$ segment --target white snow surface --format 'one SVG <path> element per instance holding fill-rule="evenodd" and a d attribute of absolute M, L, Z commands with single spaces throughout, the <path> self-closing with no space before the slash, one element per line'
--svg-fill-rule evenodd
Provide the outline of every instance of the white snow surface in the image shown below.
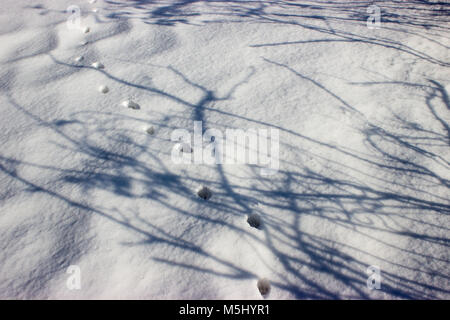
<path fill-rule="evenodd" d="M 450 30 L 448 2 L 400 1 L 138 1 L 24 0 L 2 0 L 0 16 L 0 126 L 0 299 L 449 299 L 450 129 Z M 207 164 L 175 164 L 171 159 L 171 133 L 176 129 L 194 130 L 194 121 L 203 121 L 203 128 L 278 129 L 280 137 L 280 169 L 275 175 L 262 176 L 258 165 Z M 381 8 L 381 29 L 367 28 L 367 8 L 374 3 Z M 80 266 L 82 288 L 71 291 L 67 286 L 69 265 Z M 369 290 L 367 267 L 378 266 L 381 272 L 381 290 Z M 68 28 L 71 4 L 81 8 L 80 29 Z M 263 298 L 257 287 L 258 278 L 270 281 L 270 294 Z M 260 216 L 262 228 L 252 228 L 246 221 L 251 213 Z M 210 200 L 202 200 L 195 192 L 202 185 L 212 191 Z M 123 108 L 121 101 L 134 100 L 141 109 Z M 100 84 L 109 88 L 108 94 L 98 94 Z M 154 127 L 153 136 L 142 129 Z M 105 69 L 92 67 L 99 60 Z"/>

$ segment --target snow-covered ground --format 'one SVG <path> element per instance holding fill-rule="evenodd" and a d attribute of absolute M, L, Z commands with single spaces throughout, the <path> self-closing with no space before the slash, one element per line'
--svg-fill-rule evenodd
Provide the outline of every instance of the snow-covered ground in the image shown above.
<path fill-rule="evenodd" d="M 0 126 L 0 298 L 98 299 L 256 299 L 359 298 L 368 299 L 427 298 L 450 299 L 450 188 L 450 6 L 448 1 L 250 1 L 2 0 L 0 16 Z M 170 138 L 175 129 L 194 130 L 194 121 L 202 121 L 203 129 L 275 129 L 279 134 L 279 171 L 272 175 L 262 175 L 259 164 L 177 164 L 170 158 L 175 144 Z M 367 28 L 368 7 L 375 4 L 381 9 L 381 28 Z M 367 284 L 369 266 L 380 267 L 381 289 L 370 290 Z M 70 287 L 70 265 L 80 269 L 81 288 Z M 265 277 L 271 285 L 270 293 L 262 298 L 256 282 Z M 200 199 L 195 190 L 204 185 L 212 192 L 209 200 Z M 260 227 L 246 220 L 256 213 Z M 124 105 L 128 99 L 137 105 Z"/>

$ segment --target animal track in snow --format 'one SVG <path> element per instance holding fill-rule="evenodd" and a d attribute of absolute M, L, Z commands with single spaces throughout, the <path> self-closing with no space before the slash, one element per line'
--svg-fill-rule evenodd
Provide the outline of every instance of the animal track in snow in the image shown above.
<path fill-rule="evenodd" d="M 250 215 L 249 214 L 247 221 L 250 226 L 255 228 L 260 230 L 262 222 L 260 216 L 258 214 L 254 213 Z"/>
<path fill-rule="evenodd" d="M 205 186 L 203 186 L 197 189 L 197 195 L 201 198 L 205 200 L 207 200 L 211 198 L 212 194 L 211 190 Z"/>
<path fill-rule="evenodd" d="M 152 135 L 155 133 L 155 130 L 153 126 L 148 126 L 150 127 L 145 127 L 144 130 L 145 130 L 147 134 Z"/>
<path fill-rule="evenodd" d="M 192 153 L 193 151 L 192 147 L 187 143 L 179 143 L 177 144 L 176 144 L 175 148 L 180 152 L 188 153 Z"/>
<path fill-rule="evenodd" d="M 84 60 L 84 57 L 83 56 L 79 56 L 74 59 L 75 61 L 76 62 L 80 62 Z"/>
<path fill-rule="evenodd" d="M 107 86 L 103 85 L 102 85 L 98 88 L 99 92 L 100 92 L 105 94 L 109 92 L 109 88 Z"/>
<path fill-rule="evenodd" d="M 269 280 L 268 280 L 264 278 L 263 279 L 259 279 L 257 283 L 257 287 L 260 293 L 263 297 L 267 296 L 270 292 L 271 288 Z"/>
<path fill-rule="evenodd" d="M 137 110 L 141 108 L 140 107 L 139 104 L 138 104 L 131 100 L 126 100 L 122 102 L 122 106 L 133 109 Z"/>
<path fill-rule="evenodd" d="M 102 63 L 98 62 L 93 62 L 91 66 L 94 68 L 99 69 L 104 69 L 104 65 Z"/>
<path fill-rule="evenodd" d="M 90 28 L 89 27 L 85 27 L 82 29 L 83 33 L 89 33 L 90 32 Z"/>

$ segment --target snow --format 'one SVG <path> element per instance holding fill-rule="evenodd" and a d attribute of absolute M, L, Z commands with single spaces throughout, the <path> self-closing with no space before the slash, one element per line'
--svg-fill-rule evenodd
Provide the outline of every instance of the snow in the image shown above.
<path fill-rule="evenodd" d="M 0 104 L 2 109 L 0 143 L 0 298 L 13 299 L 358 299 L 449 299 L 450 130 L 449 9 L 447 2 L 400 1 L 130 1 L 42 0 L 38 2 L 3 0 L 0 16 Z M 194 121 L 202 121 L 203 129 L 276 129 L 279 133 L 279 170 L 262 176 L 259 164 L 234 164 L 175 163 L 170 155 L 176 146 L 170 135 L 178 129 L 194 132 Z M 381 28 L 367 28 L 367 8 L 374 3 L 381 8 Z M 380 291 L 367 288 L 368 267 L 378 265 L 382 278 Z M 69 266 L 79 266 L 82 287 L 71 291 L 67 286 Z M 81 7 L 80 29 L 67 27 L 71 4 Z M 207 201 L 198 196 L 199 185 L 209 191 Z"/>

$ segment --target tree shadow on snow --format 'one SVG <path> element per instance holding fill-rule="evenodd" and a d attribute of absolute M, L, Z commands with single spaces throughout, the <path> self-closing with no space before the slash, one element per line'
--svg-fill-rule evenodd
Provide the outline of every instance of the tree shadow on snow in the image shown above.
<path fill-rule="evenodd" d="M 12 93 L 8 95 L 9 104 L 49 132 L 61 152 L 70 152 L 80 157 L 81 165 L 77 162 L 73 168 L 62 167 L 57 163 L 42 164 L 0 155 L 0 172 L 25 187 L 21 192 L 45 194 L 71 206 L 101 217 L 140 236 L 142 240 L 128 243 L 123 246 L 163 247 L 174 252 L 190 251 L 195 258 L 191 261 L 150 255 L 154 262 L 182 268 L 192 273 L 205 273 L 233 280 L 259 278 L 259 274 L 204 248 L 204 244 L 196 243 L 182 232 L 174 235 L 147 218 L 146 212 L 107 210 L 89 202 L 89 194 L 101 191 L 128 201 L 147 199 L 150 205 L 170 212 L 176 221 L 185 221 L 186 229 L 200 225 L 212 230 L 219 227 L 241 236 L 242 241 L 260 245 L 274 257 L 279 268 L 273 271 L 272 287 L 295 298 L 306 299 L 372 298 L 371 292 L 366 288 L 368 260 L 382 267 L 382 292 L 396 298 L 421 299 L 450 297 L 449 276 L 439 270 L 448 270 L 449 260 L 448 216 L 450 212 L 448 197 L 449 180 L 440 173 L 449 171 L 448 150 L 450 143 L 448 113 L 450 109 L 448 93 L 439 81 L 430 79 L 423 83 L 389 82 L 352 83 L 356 86 L 396 86 L 413 87 L 423 94 L 423 111 L 429 121 L 413 120 L 392 110 L 393 128 L 402 128 L 402 134 L 392 132 L 389 127 L 367 121 L 359 130 L 370 153 L 349 150 L 340 145 L 318 140 L 305 133 L 217 108 L 215 104 L 229 101 L 239 86 L 252 81 L 255 69 L 223 95 L 217 89 L 196 83 L 185 74 L 170 65 L 159 70 L 177 77 L 185 84 L 200 91 L 202 97 L 193 102 L 181 93 L 129 81 L 110 72 L 64 62 L 52 57 L 56 63 L 68 68 L 99 72 L 114 82 L 168 101 L 185 109 L 183 115 L 169 115 L 157 124 L 166 134 L 149 136 L 134 129 L 121 127 L 121 121 L 143 121 L 120 112 L 75 112 L 67 119 L 45 120 L 19 103 Z M 331 38 L 294 42 L 259 44 L 253 46 L 299 45 L 316 41 L 339 41 L 358 42 L 402 51 L 433 64 L 448 67 L 448 63 L 392 39 L 380 39 L 327 27 L 328 22 L 365 23 L 367 16 L 364 12 L 373 1 L 353 3 L 312 2 L 298 3 L 283 1 L 258 2 L 224 1 L 193 1 L 161 2 L 157 5 L 152 1 L 107 1 L 111 6 L 111 18 L 127 19 L 127 7 L 145 12 L 144 22 L 167 26 L 186 23 L 205 15 L 205 11 L 196 11 L 195 5 L 205 5 L 206 15 L 217 6 L 226 11 L 216 11 L 224 20 L 233 22 L 252 21 L 277 24 L 290 24 L 325 34 Z M 250 127 L 277 128 L 286 139 L 282 139 L 280 147 L 311 160 L 294 163 L 280 158 L 280 171 L 272 177 L 261 177 L 258 166 L 243 166 L 244 176 L 251 184 L 239 185 L 239 173 L 232 173 L 223 165 L 213 166 L 216 176 L 210 179 L 200 178 L 192 171 L 175 172 L 169 164 L 171 146 L 170 133 L 182 119 L 188 128 L 195 121 L 203 121 L 210 127 L 214 126 L 206 115 L 216 114 L 226 119 L 243 121 Z M 384 19 L 391 29 L 407 24 L 417 27 L 416 32 L 439 30 L 448 31 L 448 26 L 439 24 L 432 18 L 448 12 L 448 4 L 431 5 L 422 1 L 395 3 L 380 0 L 379 5 L 388 12 L 398 5 L 405 15 L 387 14 Z M 318 80 L 284 64 L 264 58 L 265 63 L 290 73 L 301 83 L 308 83 L 316 92 L 325 94 L 356 117 L 364 118 L 364 114 Z M 53 186 L 27 177 L 16 168 L 32 168 L 54 173 L 57 183 Z M 255 212 L 262 217 L 264 228 L 255 232 L 241 218 Z M 192 188 L 197 185 L 208 185 L 215 193 L 208 202 L 198 198 Z M 58 188 L 58 182 L 80 186 L 86 202 Z M 338 154 L 359 165 L 350 165 L 341 160 L 321 156 L 315 149 Z M 407 13 L 412 5 L 420 5 L 424 14 L 419 17 Z M 338 231 L 359 240 L 331 238 L 327 236 Z M 186 205 L 170 202 L 172 193 L 182 198 Z M 161 150 L 153 140 L 167 144 L 167 149 Z M 289 13 L 294 7 L 306 11 L 300 14 Z M 432 246 L 440 248 L 439 252 L 426 250 Z M 203 24 L 220 21 L 215 18 Z M 311 232 L 322 227 L 324 232 Z M 376 248 L 371 252 L 368 242 Z"/>

